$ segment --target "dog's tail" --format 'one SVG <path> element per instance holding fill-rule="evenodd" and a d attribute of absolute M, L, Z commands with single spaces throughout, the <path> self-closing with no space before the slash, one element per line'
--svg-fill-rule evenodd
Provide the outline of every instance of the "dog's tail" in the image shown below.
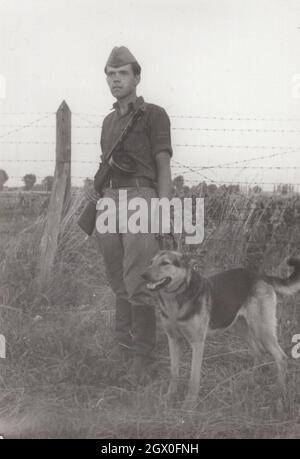
<path fill-rule="evenodd" d="M 300 258 L 291 258 L 286 262 L 289 266 L 293 267 L 293 272 L 289 277 L 284 279 L 282 278 L 270 276 L 266 276 L 266 281 L 273 286 L 274 290 L 278 293 L 286 295 L 291 295 L 297 293 L 300 289 Z"/>

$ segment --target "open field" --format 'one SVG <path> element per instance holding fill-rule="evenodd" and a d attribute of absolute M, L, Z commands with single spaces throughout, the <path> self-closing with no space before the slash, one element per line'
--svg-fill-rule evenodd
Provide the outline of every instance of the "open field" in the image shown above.
<path fill-rule="evenodd" d="M 291 358 L 292 336 L 300 331 L 300 295 L 279 300 L 278 314 L 279 324 L 279 341 L 289 357 L 288 370 L 288 405 L 282 410 L 278 405 L 274 366 L 267 355 L 259 368 L 254 368 L 252 358 L 245 344 L 229 332 L 209 338 L 206 345 L 201 390 L 197 409 L 190 412 L 181 410 L 180 405 L 167 408 L 164 397 L 169 375 L 169 364 L 166 338 L 159 326 L 158 334 L 156 376 L 148 386 L 134 390 L 119 383 L 119 377 L 124 369 L 108 358 L 113 342 L 113 296 L 107 284 L 100 254 L 93 238 L 87 240 L 76 226 L 72 207 L 64 218 L 52 282 L 45 291 L 37 295 L 34 281 L 38 266 L 38 245 L 44 225 L 43 217 L 23 216 L 16 212 L 1 217 L 0 243 L 1 269 L 0 292 L 0 333 L 6 336 L 7 352 L 6 359 L 0 359 L 0 435 L 16 438 L 236 438 L 292 438 L 300 436 L 300 361 Z M 283 276 L 287 275 L 286 256 L 299 254 L 298 208 L 300 200 L 297 196 L 278 200 L 261 196 L 251 200 L 240 195 L 219 196 L 215 196 L 206 202 L 206 239 L 200 246 L 187 248 L 196 259 L 196 269 L 207 275 L 222 269 L 243 265 Z M 190 354 L 185 346 L 182 365 L 182 389 L 184 391 L 188 375 Z"/>

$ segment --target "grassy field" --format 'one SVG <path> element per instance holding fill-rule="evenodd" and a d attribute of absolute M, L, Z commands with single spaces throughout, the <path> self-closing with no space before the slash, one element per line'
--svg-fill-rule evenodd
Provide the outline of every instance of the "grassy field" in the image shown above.
<path fill-rule="evenodd" d="M 278 309 L 279 329 L 279 341 L 290 358 L 288 365 L 288 405 L 279 410 L 274 365 L 267 355 L 259 367 L 253 367 L 253 360 L 245 344 L 229 332 L 209 338 L 206 344 L 201 391 L 197 408 L 192 411 L 183 411 L 180 406 L 167 406 L 164 398 L 169 376 L 169 362 L 166 338 L 159 325 L 157 348 L 156 378 L 148 386 L 134 390 L 119 383 L 120 375 L 126 370 L 108 358 L 113 342 L 114 312 L 114 298 L 107 284 L 100 254 L 93 238 L 87 240 L 77 227 L 71 210 L 64 220 L 51 284 L 40 294 L 36 293 L 35 277 L 38 269 L 38 245 L 44 225 L 43 218 L 26 217 L 15 214 L 1 218 L 0 265 L 1 274 L 0 293 L 0 333 L 6 336 L 7 352 L 6 359 L 0 359 L 0 435 L 15 438 L 182 438 L 192 439 L 209 438 L 294 438 L 300 436 L 300 375 L 299 361 L 291 358 L 292 336 L 300 331 L 299 295 L 292 298 L 280 300 Z M 218 208 L 210 202 L 207 207 L 206 238 L 203 244 L 191 250 L 198 269 L 205 275 L 226 268 L 245 265 L 283 276 L 287 275 L 285 257 L 297 254 L 300 240 L 299 229 L 276 222 L 271 229 L 262 223 L 267 207 L 248 207 L 243 197 L 225 198 Z M 182 392 L 186 388 L 190 356 L 189 350 L 185 344 L 182 362 Z"/>

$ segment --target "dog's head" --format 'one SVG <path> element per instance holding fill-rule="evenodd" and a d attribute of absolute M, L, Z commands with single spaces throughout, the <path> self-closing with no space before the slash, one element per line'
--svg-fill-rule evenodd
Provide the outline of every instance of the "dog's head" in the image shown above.
<path fill-rule="evenodd" d="M 177 251 L 170 251 L 164 250 L 157 253 L 151 261 L 151 263 L 142 275 L 143 279 L 147 282 L 148 289 L 153 290 L 162 290 L 170 293 L 176 290 L 180 285 L 189 280 L 191 268 L 187 256 Z"/>

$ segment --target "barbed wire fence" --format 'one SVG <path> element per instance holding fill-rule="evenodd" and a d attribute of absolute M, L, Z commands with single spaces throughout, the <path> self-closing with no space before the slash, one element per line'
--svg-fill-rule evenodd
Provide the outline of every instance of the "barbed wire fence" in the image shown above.
<path fill-rule="evenodd" d="M 250 190 L 262 191 L 266 189 L 280 193 L 286 185 L 285 193 L 298 191 L 300 184 L 294 176 L 300 168 L 296 161 L 297 154 L 300 150 L 296 137 L 295 146 L 285 141 L 286 136 L 298 135 L 300 131 L 297 127 L 300 118 L 281 118 L 224 116 L 171 115 L 174 156 L 172 160 L 172 178 L 183 176 L 183 195 L 190 192 L 205 196 L 205 187 L 209 186 L 221 189 L 223 197 L 222 208 L 210 209 L 210 217 L 215 227 L 207 232 L 206 240 L 220 243 L 245 244 L 251 245 L 257 243 L 252 233 L 248 231 L 253 221 L 260 221 L 275 227 L 288 209 L 292 208 L 296 222 L 298 217 L 298 196 L 295 192 L 289 201 L 285 200 L 283 206 L 279 211 L 272 209 L 272 200 L 266 202 L 266 194 L 262 197 L 257 193 L 249 194 Z M 55 153 L 57 146 L 55 112 L 11 112 L 0 114 L 0 142 L 1 159 L 0 168 L 7 171 L 10 179 L 19 181 L 23 179 L 25 172 L 34 174 L 38 180 L 42 180 L 47 176 L 52 176 L 56 162 Z M 100 136 L 104 115 L 80 112 L 72 112 L 72 153 L 70 165 L 70 178 L 77 187 L 82 186 L 85 179 L 92 179 L 98 166 L 100 155 Z M 233 221 L 240 228 L 224 239 L 214 228 L 221 223 L 232 225 Z M 269 246 L 278 245 L 279 241 L 283 243 L 290 243 L 291 235 L 287 234 L 268 241 Z M 256 139 L 263 135 L 270 135 L 272 140 L 277 136 L 278 144 L 273 141 L 266 143 L 249 140 L 246 136 Z M 216 153 L 224 152 L 224 160 L 205 164 L 202 158 L 211 159 Z M 211 135 L 227 136 L 225 140 L 203 142 L 203 136 Z M 280 180 L 265 179 L 265 173 L 272 174 L 279 173 Z M 230 160 L 226 159 L 226 152 L 233 152 L 240 157 Z M 247 158 L 241 157 L 240 151 L 247 152 Z M 230 203 L 224 200 L 228 195 L 230 190 Z M 292 181 L 287 174 L 294 174 Z M 238 127 L 232 127 L 232 123 L 238 123 Z M 40 152 L 36 153 L 35 148 L 40 148 Z M 11 169 L 18 172 L 10 174 Z M 202 137 L 194 139 L 194 135 Z M 6 146 L 8 151 L 3 154 Z M 194 159 L 188 161 L 191 155 Z M 290 162 L 295 158 L 295 164 Z M 235 143 L 238 135 L 239 142 Z M 248 176 L 243 179 L 245 172 Z M 275 164 L 276 159 L 281 162 Z M 230 212 L 227 211 L 230 204 Z"/>
<path fill-rule="evenodd" d="M 294 172 L 300 169 L 300 165 L 286 165 L 282 162 L 294 153 L 299 152 L 300 146 L 289 145 L 257 144 L 235 144 L 231 141 L 230 143 L 173 143 L 175 153 L 172 162 L 172 172 L 173 178 L 179 175 L 183 176 L 185 185 L 192 188 L 204 182 L 207 185 L 212 184 L 216 186 L 238 186 L 244 194 L 254 187 L 273 187 L 273 191 L 281 191 L 283 186 L 290 183 L 288 190 L 299 191 L 300 181 L 282 179 L 282 172 Z M 10 112 L 0 114 L 0 129 L 9 129 L 0 135 L 0 147 L 2 151 L 5 146 L 14 147 L 14 157 L 10 157 L 6 154 L 1 154 L 1 168 L 10 170 L 11 165 L 20 165 L 18 170 L 22 169 L 22 174 L 9 174 L 10 179 L 21 181 L 24 177 L 23 170 L 30 167 L 26 172 L 35 174 L 37 180 L 42 180 L 48 175 L 53 175 L 53 165 L 55 161 L 53 151 L 56 143 L 55 139 L 51 140 L 36 139 L 33 129 L 47 129 L 47 137 L 53 137 L 56 125 L 54 121 L 55 112 Z M 289 134 L 298 134 L 300 130 L 286 126 L 300 122 L 299 118 L 282 118 L 222 116 L 172 115 L 172 131 L 224 133 L 228 133 L 233 136 L 237 133 L 275 133 L 280 135 Z M 92 179 L 99 162 L 100 152 L 100 133 L 104 114 L 79 113 L 74 111 L 75 122 L 72 123 L 72 132 L 88 132 L 87 138 L 95 136 L 86 130 L 92 129 L 96 133 L 97 141 L 77 139 L 72 141 L 73 154 L 71 164 L 81 172 L 72 175 L 72 180 L 78 186 L 79 180 Z M 208 150 L 247 151 L 255 152 L 262 151 L 260 155 L 255 154 L 249 158 L 230 161 L 225 161 L 215 164 L 200 164 L 203 152 Z M 190 123 L 216 122 L 227 123 L 226 127 L 182 126 L 173 126 L 178 120 Z M 183 147 L 185 151 L 199 154 L 199 160 L 189 163 L 176 159 L 178 153 Z M 267 180 L 262 177 L 265 171 L 281 171 L 280 181 Z M 230 127 L 231 122 L 252 122 L 259 123 L 259 127 Z M 28 152 L 30 147 L 48 148 L 34 157 L 29 157 Z M 239 177 L 230 179 L 226 176 L 234 170 Z M 30 139 L 18 138 L 20 134 L 29 132 Z M 284 123 L 285 127 L 270 127 L 271 123 Z M 281 164 L 277 166 L 269 163 L 277 158 L 281 160 Z M 30 116 L 33 120 L 21 123 L 20 118 Z M 241 176 L 245 172 L 249 173 L 247 179 L 243 180 Z M 80 155 L 74 155 L 75 148 L 80 148 Z M 40 174 L 41 169 L 45 170 L 46 166 L 47 170 L 44 175 Z M 17 119 L 17 123 L 12 123 L 10 119 Z M 268 127 L 261 127 L 262 123 L 267 123 Z M 263 164 L 265 160 L 269 161 L 267 165 Z M 216 177 L 220 172 L 223 177 Z M 7 124 L 3 124 L 4 119 Z"/>
<path fill-rule="evenodd" d="M 261 179 L 250 180 L 232 179 L 225 179 L 227 171 L 294 171 L 300 168 L 298 165 L 265 165 L 256 163 L 265 159 L 272 160 L 277 157 L 282 159 L 287 156 L 300 150 L 300 146 L 288 145 L 256 144 L 250 145 L 246 143 L 241 144 L 227 143 L 180 143 L 174 142 L 173 147 L 176 153 L 182 149 L 194 153 L 199 153 L 199 159 L 197 163 L 187 164 L 174 158 L 172 162 L 172 168 L 173 176 L 183 175 L 188 185 L 192 186 L 203 180 L 208 183 L 230 185 L 244 185 L 251 186 L 258 185 L 279 186 L 286 181 L 268 181 Z M 27 171 L 35 174 L 38 179 L 44 179 L 42 175 L 35 173 L 36 166 L 40 164 L 49 165 L 49 175 L 53 173 L 50 168 L 54 162 L 54 158 L 44 158 L 42 154 L 34 158 L 27 157 L 29 146 L 48 147 L 53 157 L 53 148 L 56 142 L 50 140 L 18 138 L 20 134 L 30 131 L 30 137 L 33 129 L 46 129 L 54 131 L 55 127 L 53 120 L 55 112 L 11 112 L 0 114 L 0 129 L 9 129 L 0 135 L 0 147 L 2 151 L 4 146 L 14 146 L 17 157 L 11 158 L 1 154 L 1 168 L 10 168 L 11 164 L 33 164 L 33 170 Z M 90 165 L 96 169 L 100 152 L 100 132 L 104 115 L 87 113 L 73 113 L 76 122 L 72 124 L 72 131 L 84 132 L 90 129 L 97 130 L 97 141 L 81 140 L 72 141 L 72 148 L 92 147 L 93 151 L 93 159 L 86 159 L 86 152 L 82 151 L 80 159 L 72 159 L 72 165 Z M 247 133 L 256 134 L 267 133 L 283 135 L 288 134 L 300 134 L 300 129 L 285 127 L 238 127 L 172 126 L 172 132 L 224 133 L 233 135 Z M 180 120 L 186 122 L 236 122 L 283 123 L 287 124 L 298 123 L 300 119 L 292 118 L 240 117 L 220 116 L 174 115 L 170 117 L 175 124 Z M 199 164 L 205 150 L 244 151 L 258 151 L 271 152 L 263 155 L 254 155 L 250 158 L 208 165 Z M 86 174 L 75 174 L 71 176 L 78 184 L 78 179 L 93 178 L 89 168 Z M 19 119 L 26 116 L 35 118 L 29 122 L 22 123 L 18 121 L 14 123 L 10 121 L 13 117 Z M 224 178 L 214 178 L 211 174 L 224 170 Z M 23 175 L 9 174 L 11 179 L 22 179 Z M 293 185 L 298 189 L 300 182 L 293 180 Z M 7 123 L 3 125 L 3 121 L 8 119 Z"/>
<path fill-rule="evenodd" d="M 216 185 L 267 186 L 278 187 L 286 182 L 285 180 L 271 181 L 257 178 L 257 172 L 274 171 L 295 171 L 300 169 L 300 165 L 286 165 L 258 164 L 265 160 L 271 161 L 276 158 L 282 159 L 300 150 L 300 146 L 288 145 L 257 144 L 211 143 L 180 143 L 174 142 L 173 147 L 176 154 L 181 149 L 185 151 L 199 154 L 200 159 L 189 164 L 176 159 L 177 154 L 172 161 L 172 168 L 173 176 L 182 175 L 188 186 L 194 186 L 202 181 Z M 34 173 L 37 179 L 42 179 L 47 175 L 53 175 L 52 171 L 54 160 L 53 150 L 56 143 L 54 139 L 50 140 L 18 138 L 20 134 L 29 132 L 32 138 L 32 129 L 47 129 L 48 135 L 54 132 L 55 126 L 53 119 L 55 113 L 50 112 L 40 113 L 13 112 L 0 114 L 0 129 L 9 129 L 0 135 L 0 147 L 3 152 L 4 146 L 15 147 L 13 158 L 1 153 L 1 168 L 10 170 L 11 164 L 20 164 L 20 170 L 32 163 L 33 167 L 26 172 Z M 79 179 L 92 178 L 93 172 L 97 167 L 100 155 L 100 137 L 103 115 L 73 112 L 75 121 L 72 125 L 72 132 L 87 132 L 91 129 L 96 132 L 97 141 L 83 140 L 72 140 L 72 148 L 92 148 L 92 153 L 81 150 L 80 158 L 76 159 L 72 156 L 72 164 L 80 166 L 81 174 L 72 174 L 72 179 L 78 184 Z M 240 128 L 230 127 L 172 126 L 172 132 L 228 133 L 232 135 L 248 133 L 254 134 L 267 133 L 283 135 L 288 134 L 300 134 L 300 129 L 260 127 L 244 127 Z M 173 122 L 180 120 L 187 122 L 191 120 L 199 122 L 207 121 L 238 122 L 290 123 L 296 123 L 300 120 L 296 118 L 230 117 L 182 115 L 171 116 Z M 225 161 L 218 164 L 200 164 L 202 153 L 207 150 L 218 151 L 261 151 L 269 153 L 258 155 L 254 155 L 249 158 L 232 161 Z M 48 147 L 52 157 L 45 158 L 44 153 L 32 158 L 28 157 L 28 150 L 31 146 L 43 148 Z M 228 172 L 236 171 L 240 175 L 245 172 L 253 172 L 256 178 L 244 180 L 226 178 Z M 29 122 L 23 123 L 19 121 L 15 123 L 9 122 L 3 125 L 3 119 L 7 120 L 17 116 L 18 120 L 23 116 L 35 118 Z M 35 172 L 42 169 L 38 165 L 47 166 L 49 172 L 43 176 Z M 10 179 L 21 180 L 25 175 L 9 174 Z M 293 180 L 292 185 L 298 190 L 300 182 Z M 223 171 L 224 178 L 216 178 L 215 174 Z M 86 173 L 82 173 L 86 165 L 90 166 Z"/>

